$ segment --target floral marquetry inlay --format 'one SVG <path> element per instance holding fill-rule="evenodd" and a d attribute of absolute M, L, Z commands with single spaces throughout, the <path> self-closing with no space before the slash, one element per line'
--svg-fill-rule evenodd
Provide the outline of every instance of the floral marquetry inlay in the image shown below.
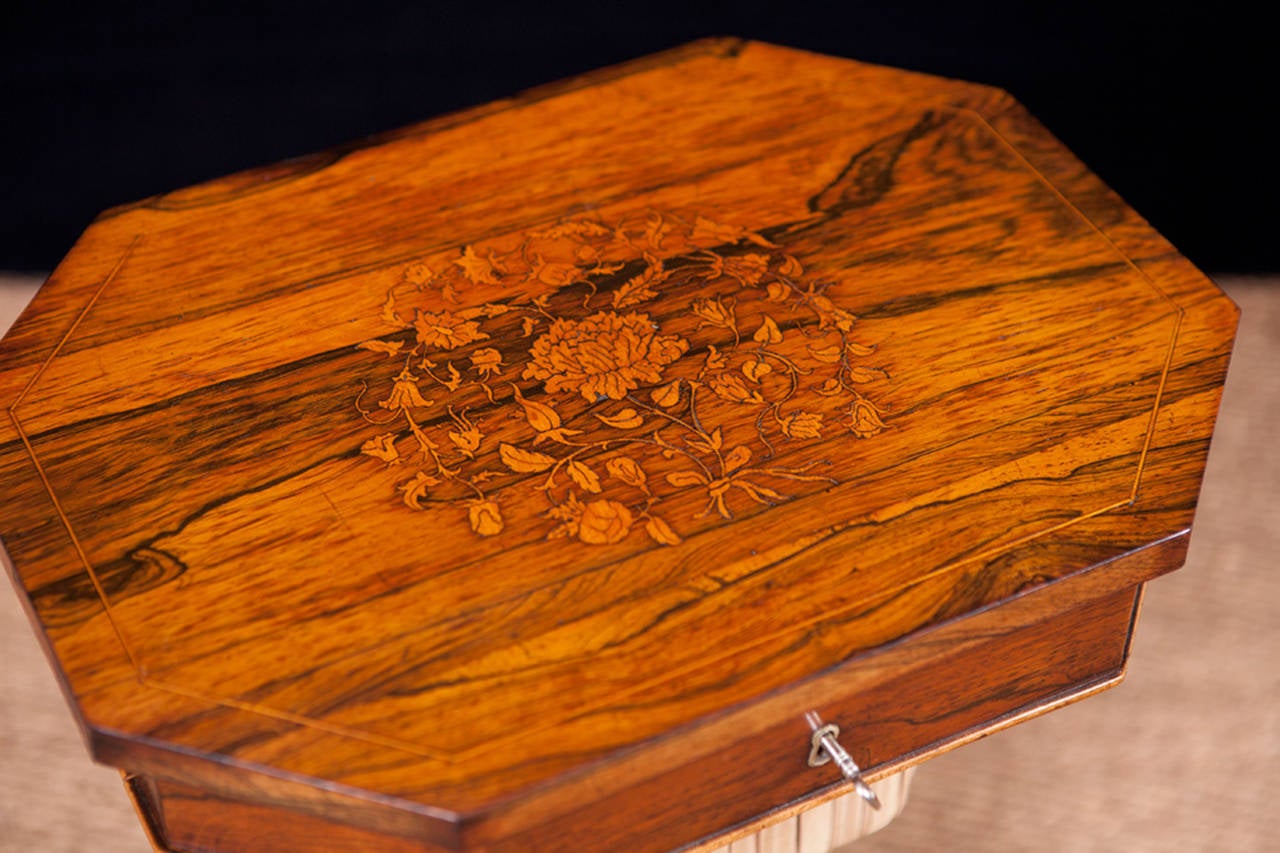
<path fill-rule="evenodd" d="M 388 358 L 365 379 L 355 404 L 360 416 L 378 429 L 360 448 L 392 473 L 388 485 L 410 511 L 452 506 L 475 534 L 492 537 L 506 531 L 515 505 L 537 495 L 539 535 L 597 545 L 618 543 L 640 529 L 657 544 L 677 545 L 696 519 L 730 519 L 743 508 L 780 502 L 838 484 L 840 474 L 820 452 L 823 439 L 868 440 L 887 427 L 869 389 L 889 378 L 875 361 L 875 348 L 859 338 L 855 314 L 839 304 L 839 283 L 807 274 L 804 261 L 783 244 L 786 237 L 680 212 L 643 210 L 614 220 L 579 217 L 539 230 L 460 247 L 453 254 L 406 265 L 380 311 L 390 333 L 358 346 Z"/>

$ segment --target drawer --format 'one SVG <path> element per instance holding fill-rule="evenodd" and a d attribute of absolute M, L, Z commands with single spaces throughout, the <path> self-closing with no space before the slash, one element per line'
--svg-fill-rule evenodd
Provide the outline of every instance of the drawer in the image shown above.
<path fill-rule="evenodd" d="M 821 677 L 837 695 L 842 681 L 852 690 L 813 709 L 822 719 L 842 727 L 841 742 L 870 779 L 879 778 L 961 743 L 1119 682 L 1141 595 L 1129 588 L 1032 624 L 1008 626 L 1006 612 L 973 617 L 966 630 L 983 638 L 913 668 L 883 665 L 873 654 Z M 511 840 L 495 839 L 480 849 L 496 851 L 628 850 L 664 853 L 705 835 L 694 847 L 710 850 L 721 833 L 768 824 L 770 812 L 805 808 L 848 788 L 832 766 L 808 767 L 811 728 L 802 716 L 726 746 L 720 753 L 653 778 L 623 794 L 562 815 Z M 353 853 L 375 849 L 389 853 L 442 853 L 449 848 L 330 821 L 320 816 L 243 801 L 175 780 L 134 776 L 129 786 L 158 839 L 176 853 L 257 853 L 268 850 L 284 853 Z M 670 820 L 671 803 L 679 800 L 684 812 L 680 822 Z M 569 846 L 565 839 L 590 838 Z"/>

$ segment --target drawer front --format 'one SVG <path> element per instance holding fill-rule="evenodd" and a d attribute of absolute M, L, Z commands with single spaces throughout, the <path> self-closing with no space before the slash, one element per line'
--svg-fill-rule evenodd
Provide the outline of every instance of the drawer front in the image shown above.
<path fill-rule="evenodd" d="M 247 803 L 176 781 L 127 775 L 126 786 L 157 850 L 169 853 L 364 853 L 449 853 L 447 848 L 339 823 L 314 815 L 261 804 Z"/>
<path fill-rule="evenodd" d="M 849 677 L 857 689 L 812 709 L 823 720 L 841 726 L 841 743 L 870 777 L 878 777 L 945 749 L 951 744 L 1006 725 L 1013 719 L 1119 680 L 1141 591 L 1129 588 L 1015 630 L 992 630 L 990 639 L 929 660 L 925 665 L 889 675 L 867 690 L 865 679 Z M 510 853 L 571 850 L 663 853 L 687 846 L 710 847 L 713 838 L 782 808 L 820 802 L 833 794 L 842 777 L 834 766 L 809 767 L 811 727 L 801 715 L 728 746 L 716 760 L 699 760 L 522 832 L 500 838 L 471 835 L 466 849 Z M 129 787 L 159 844 L 176 853 L 304 853 L 320 849 L 333 853 L 377 850 L 387 853 L 446 853 L 447 848 L 426 842 L 349 826 L 309 814 L 245 802 L 170 780 L 133 777 Z M 674 803 L 680 803 L 681 820 L 669 818 Z M 877 666 L 873 656 L 859 666 Z"/>
<path fill-rule="evenodd" d="M 1127 589 L 992 639 L 955 656 L 941 657 L 918 669 L 889 677 L 870 690 L 862 689 L 813 709 L 824 721 L 837 723 L 844 733 L 840 740 L 861 768 L 875 778 L 941 751 L 953 743 L 1002 726 L 1017 717 L 1118 681 L 1122 674 L 1141 590 Z M 831 763 L 817 768 L 807 765 L 812 731 L 801 714 L 792 721 L 777 725 L 728 747 L 716 760 L 701 760 L 507 839 L 497 840 L 488 849 L 499 851 L 562 850 L 565 836 L 583 840 L 577 850 L 664 853 L 756 821 L 766 813 L 805 798 L 820 798 L 843 779 Z M 672 822 L 669 814 L 678 802 L 682 818 Z"/>

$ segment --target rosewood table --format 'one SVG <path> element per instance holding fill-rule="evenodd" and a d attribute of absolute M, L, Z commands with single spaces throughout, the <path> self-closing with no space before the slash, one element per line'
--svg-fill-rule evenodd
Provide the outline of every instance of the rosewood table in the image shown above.
<path fill-rule="evenodd" d="M 0 533 L 9 569 L 98 761 L 121 768 L 158 850 L 211 851 L 817 851 L 871 828 L 901 805 L 907 770 L 929 756 L 1118 683 L 1145 582 L 1181 565 L 1237 319 L 1234 305 L 1003 91 L 740 40 L 710 40 L 327 152 L 108 210 L 89 227 L 0 345 Z"/>

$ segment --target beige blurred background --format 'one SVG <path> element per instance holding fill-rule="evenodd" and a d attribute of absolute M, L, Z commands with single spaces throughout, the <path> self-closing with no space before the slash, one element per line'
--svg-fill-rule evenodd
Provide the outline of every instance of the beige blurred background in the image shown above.
<path fill-rule="evenodd" d="M 1280 423 L 1280 282 L 1279 278 L 1224 278 L 1219 282 L 1244 310 L 1241 328 L 1208 469 L 1187 567 L 1150 585 L 1125 684 L 1109 692 L 954 751 L 921 766 L 905 813 L 888 828 L 856 845 L 864 853 L 911 851 L 1280 851 L 1280 546 L 1280 452 L 1272 436 Z M 145 853 L 150 850 L 114 771 L 90 765 L 75 725 L 8 582 L 0 589 L 0 851 L 30 853 Z M 0 330 L 6 329 L 30 298 L 39 280 L 0 274 Z"/>

